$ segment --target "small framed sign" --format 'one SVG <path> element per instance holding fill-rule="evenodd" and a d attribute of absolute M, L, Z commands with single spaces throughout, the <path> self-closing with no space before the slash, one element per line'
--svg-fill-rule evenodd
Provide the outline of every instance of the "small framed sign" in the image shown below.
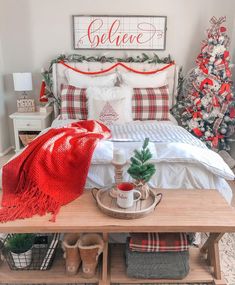
<path fill-rule="evenodd" d="M 73 37 L 74 49 L 111 49 L 118 50 L 122 49 L 143 50 L 165 50 L 166 42 L 166 30 L 167 16 L 95 16 L 73 15 Z"/>

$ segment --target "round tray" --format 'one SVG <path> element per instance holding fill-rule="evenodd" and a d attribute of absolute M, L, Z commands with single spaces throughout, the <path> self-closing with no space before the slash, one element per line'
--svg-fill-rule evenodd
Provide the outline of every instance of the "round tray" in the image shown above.
<path fill-rule="evenodd" d="M 93 196 L 95 199 L 100 210 L 104 213 L 115 218 L 124 219 L 135 219 L 143 217 L 155 210 L 155 208 L 160 202 L 162 197 L 162 193 L 155 194 L 152 189 L 151 191 L 150 189 L 150 194 L 147 200 L 140 200 L 134 203 L 132 207 L 125 209 L 120 208 L 117 204 L 116 199 L 116 198 L 111 197 L 110 193 L 111 189 L 101 189 L 99 190 L 95 188 L 92 191 Z"/>

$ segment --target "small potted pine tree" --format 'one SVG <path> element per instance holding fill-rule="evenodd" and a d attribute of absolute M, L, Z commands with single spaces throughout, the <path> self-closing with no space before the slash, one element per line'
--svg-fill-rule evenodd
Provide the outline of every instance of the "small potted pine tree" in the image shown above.
<path fill-rule="evenodd" d="M 24 234 L 15 234 L 11 236 L 7 239 L 5 247 L 8 250 L 11 255 L 14 262 L 14 266 L 17 268 L 23 268 L 27 267 L 31 264 L 32 258 L 32 249 L 34 242 L 35 238 L 35 234 L 26 233 Z"/>
<path fill-rule="evenodd" d="M 149 148 L 148 147 L 149 142 L 149 138 L 145 138 L 143 145 L 141 150 L 134 150 L 134 156 L 132 156 L 130 160 L 131 162 L 130 166 L 127 171 L 134 180 L 135 178 L 135 184 L 137 188 L 141 193 L 141 199 L 146 199 L 148 198 L 150 189 L 147 183 L 149 181 L 156 171 L 155 166 L 153 163 L 149 163 L 149 161 L 152 157 L 152 155 Z"/>

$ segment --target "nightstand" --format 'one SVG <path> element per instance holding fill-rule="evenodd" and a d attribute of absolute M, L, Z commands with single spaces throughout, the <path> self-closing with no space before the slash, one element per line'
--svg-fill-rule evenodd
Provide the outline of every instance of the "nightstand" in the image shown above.
<path fill-rule="evenodd" d="M 15 150 L 16 152 L 21 151 L 19 150 L 24 147 L 20 140 L 19 135 L 21 133 L 38 133 L 44 129 L 50 126 L 52 121 L 52 112 L 42 113 L 38 112 L 28 113 L 21 113 L 15 112 L 17 113 L 14 113 L 9 116 L 13 121 L 14 128 L 15 142 Z"/>

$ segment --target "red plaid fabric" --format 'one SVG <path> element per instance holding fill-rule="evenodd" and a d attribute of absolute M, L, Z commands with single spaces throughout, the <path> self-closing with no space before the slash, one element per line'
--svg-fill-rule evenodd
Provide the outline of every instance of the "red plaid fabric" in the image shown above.
<path fill-rule="evenodd" d="M 167 85 L 159 88 L 133 88 L 134 92 L 132 98 L 132 108 L 133 120 L 169 120 L 169 108 L 168 104 L 169 96 L 168 86 Z"/>
<path fill-rule="evenodd" d="M 87 102 L 87 98 L 86 89 L 82 88 L 77 88 L 73 86 L 67 85 L 63 85 L 62 83 L 61 88 L 61 119 L 72 119 L 87 120 L 88 114 Z"/>
<path fill-rule="evenodd" d="M 134 251 L 145 252 L 167 252 L 172 251 L 170 252 L 183 251 L 187 251 L 189 248 L 189 244 L 186 233 L 132 233 L 131 236 L 129 246 L 130 250 Z"/>

